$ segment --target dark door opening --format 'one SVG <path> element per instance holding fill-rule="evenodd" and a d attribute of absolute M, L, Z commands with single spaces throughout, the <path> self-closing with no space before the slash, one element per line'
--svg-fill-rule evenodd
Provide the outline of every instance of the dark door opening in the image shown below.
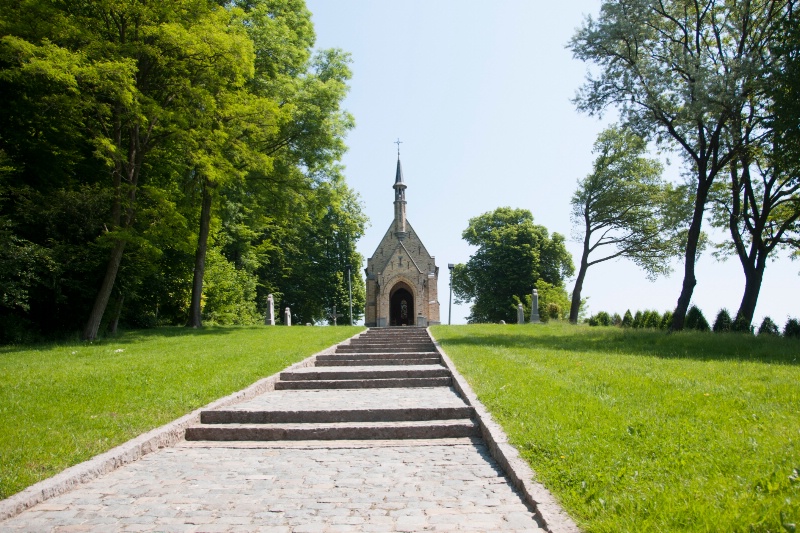
<path fill-rule="evenodd" d="M 414 301 L 412 295 L 406 288 L 398 288 L 392 295 L 390 299 L 390 326 L 415 325 Z"/>

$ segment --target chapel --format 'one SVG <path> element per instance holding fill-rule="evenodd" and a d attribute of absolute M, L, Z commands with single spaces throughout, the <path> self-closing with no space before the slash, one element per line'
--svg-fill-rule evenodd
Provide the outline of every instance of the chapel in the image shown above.
<path fill-rule="evenodd" d="M 394 219 L 373 255 L 367 262 L 366 275 L 366 296 L 365 325 L 369 327 L 404 326 L 426 326 L 440 323 L 438 295 L 438 277 L 439 269 L 436 265 L 434 256 L 430 255 L 406 217 L 406 191 L 400 159 L 398 154 L 394 191 Z"/>

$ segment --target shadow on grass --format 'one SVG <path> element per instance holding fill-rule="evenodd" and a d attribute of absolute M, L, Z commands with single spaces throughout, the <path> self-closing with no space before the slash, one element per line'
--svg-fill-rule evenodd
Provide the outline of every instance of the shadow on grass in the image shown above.
<path fill-rule="evenodd" d="M 743 361 L 770 364 L 800 365 L 800 341 L 793 339 L 756 337 L 751 335 L 732 333 L 718 334 L 694 332 L 667 333 L 653 330 L 635 330 L 605 327 L 590 328 L 565 326 L 551 333 L 543 328 L 536 331 L 537 326 L 498 326 L 509 328 L 507 332 L 486 332 L 465 330 L 462 336 L 458 330 L 440 336 L 437 340 L 446 351 L 448 346 L 494 346 L 515 350 L 542 349 L 555 352 L 588 352 L 653 357 L 668 359 L 689 359 L 701 361 Z"/>
<path fill-rule="evenodd" d="M 0 345 L 0 354 L 31 350 L 44 351 L 73 347 L 78 347 L 126 344 L 126 345 L 138 343 L 146 340 L 163 338 L 210 336 L 228 335 L 238 330 L 260 328 L 265 326 L 208 326 L 196 329 L 179 326 L 166 326 L 149 329 L 123 331 L 115 335 L 103 337 L 91 342 L 83 341 L 76 338 L 68 338 L 57 341 L 45 341 L 28 344 Z"/>

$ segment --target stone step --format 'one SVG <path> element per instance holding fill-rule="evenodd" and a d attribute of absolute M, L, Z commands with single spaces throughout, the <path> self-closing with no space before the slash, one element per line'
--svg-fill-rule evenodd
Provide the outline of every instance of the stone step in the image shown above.
<path fill-rule="evenodd" d="M 450 438 L 479 436 L 479 429 L 477 423 L 470 419 L 450 420 L 391 422 L 335 423 L 303 424 L 237 424 L 192 426 L 186 429 L 186 441 L 207 440 L 205 441 L 269 441 L 284 440 L 288 441 L 307 440 L 369 440 Z"/>
<path fill-rule="evenodd" d="M 406 352 L 397 354 L 389 352 L 363 352 L 365 353 L 329 354 L 317 355 L 316 362 L 322 361 L 346 359 L 356 360 L 361 359 L 383 359 L 388 361 L 395 360 L 399 358 L 408 359 L 414 359 L 435 358 L 440 361 L 439 352 Z"/>
<path fill-rule="evenodd" d="M 324 423 L 369 422 L 423 421 L 436 420 L 467 419 L 474 417 L 474 408 L 469 406 L 457 407 L 384 408 L 352 409 L 292 410 L 273 410 L 269 411 L 261 410 L 225 410 L 203 411 L 200 419 L 202 424 L 264 424 L 287 423 Z"/>
<path fill-rule="evenodd" d="M 429 336 L 412 337 L 401 337 L 358 337 L 350 339 L 349 343 L 371 342 L 382 343 L 394 342 L 397 343 L 419 343 L 421 342 L 432 343 L 432 342 Z"/>
<path fill-rule="evenodd" d="M 332 380 L 279 381 L 275 383 L 275 390 L 320 389 L 348 389 L 381 388 L 424 387 L 437 387 L 441 386 L 448 387 L 451 385 L 451 377 L 424 377 L 420 378 L 400 378 L 378 379 Z"/>
<path fill-rule="evenodd" d="M 431 346 L 421 345 L 399 346 L 391 346 L 371 345 L 361 345 L 357 346 L 343 345 L 336 348 L 335 353 L 385 353 L 389 352 L 396 353 L 423 352 L 436 352 L 435 348 Z"/>
<path fill-rule="evenodd" d="M 429 342 L 407 343 L 381 342 L 350 342 L 352 343 L 340 345 L 339 348 L 349 347 L 347 348 L 376 347 L 381 349 L 381 351 L 390 350 L 401 347 L 405 348 L 412 347 L 421 347 L 425 349 L 421 351 L 426 351 L 435 350 L 435 345 Z"/>
<path fill-rule="evenodd" d="M 442 363 L 440 358 L 391 359 L 357 359 L 349 357 L 343 358 L 319 360 L 315 363 L 317 367 L 350 366 L 374 366 L 397 365 L 407 366 L 412 365 L 436 365 Z"/>
<path fill-rule="evenodd" d="M 243 402 L 223 408 L 227 411 L 309 411 L 324 410 L 331 411 L 395 409 L 407 410 L 436 407 L 469 407 L 452 387 L 427 387 L 425 388 L 385 388 L 337 390 L 338 389 L 274 390 Z"/>
<path fill-rule="evenodd" d="M 421 343 L 419 342 L 433 343 L 429 336 L 419 337 L 410 338 L 406 337 L 356 337 L 352 338 L 348 341 L 344 341 L 347 343 L 372 342 L 383 343 L 389 342 L 404 343 Z"/>
<path fill-rule="evenodd" d="M 411 368 L 403 367 L 385 367 L 381 366 L 363 367 L 358 366 L 345 369 L 327 367 L 312 367 L 302 368 L 289 372 L 281 372 L 280 381 L 314 381 L 337 380 L 357 380 L 403 378 L 424 378 L 449 377 L 450 373 L 448 369 L 439 365 L 427 366 L 419 365 Z"/>
<path fill-rule="evenodd" d="M 388 340 L 395 340 L 407 342 L 422 340 L 431 341 L 431 337 L 425 331 L 418 334 L 408 335 L 385 335 L 364 334 L 351 338 L 351 341 L 356 340 L 379 340 L 383 341 Z"/>

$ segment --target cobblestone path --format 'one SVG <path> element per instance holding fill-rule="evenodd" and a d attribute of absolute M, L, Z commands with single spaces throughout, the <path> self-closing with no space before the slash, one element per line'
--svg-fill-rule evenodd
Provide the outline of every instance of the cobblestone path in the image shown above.
<path fill-rule="evenodd" d="M 442 382 L 440 367 L 432 370 L 430 348 L 421 336 L 407 351 L 398 351 L 399 337 L 390 339 L 395 352 L 402 353 L 403 364 L 381 364 L 374 335 L 364 334 L 363 349 L 348 348 L 327 359 L 336 366 L 318 366 L 281 377 L 274 390 L 226 409 L 203 414 L 203 425 L 187 429 L 187 440 L 159 451 L 37 505 L 0 524 L 0 531 L 92 532 L 97 531 L 275 532 L 460 531 L 540 531 L 533 514 L 493 459 L 469 418 L 469 408 L 448 382 Z M 345 370 L 339 362 L 352 360 L 355 373 L 335 374 L 332 370 Z M 418 438 L 430 432 L 439 438 Z M 348 346 L 359 346 L 358 339 L 352 339 Z M 373 382 L 385 378 L 385 387 Z M 415 371 L 412 358 L 420 358 Z M 370 365 L 370 373 L 357 374 Z M 349 381 L 345 389 L 336 381 Z M 316 365 L 326 364 L 320 355 Z"/>

